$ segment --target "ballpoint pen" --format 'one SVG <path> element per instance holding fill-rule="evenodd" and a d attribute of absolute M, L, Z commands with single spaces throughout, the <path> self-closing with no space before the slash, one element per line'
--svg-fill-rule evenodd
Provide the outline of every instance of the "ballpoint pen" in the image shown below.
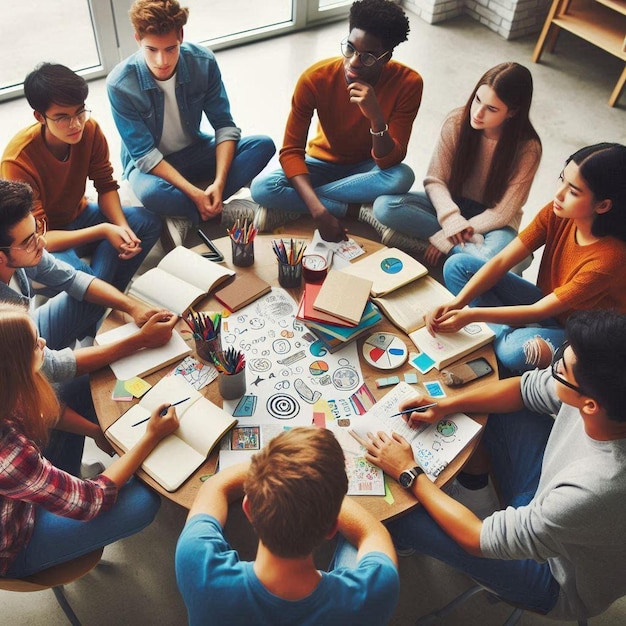
<path fill-rule="evenodd" d="M 415 412 L 423 412 L 432 407 L 436 406 L 438 403 L 434 402 L 436 403 L 432 403 L 404 410 L 389 416 L 391 418 Z"/>
<path fill-rule="evenodd" d="M 164 417 L 171 406 L 176 406 L 187 401 L 191 398 L 189 397 L 186 398 L 178 401 L 171 404 L 167 407 L 161 410 L 160 415 L 162 417 Z M 146 422 L 151 418 L 149 417 L 132 424 L 132 427 L 134 427 Z"/>

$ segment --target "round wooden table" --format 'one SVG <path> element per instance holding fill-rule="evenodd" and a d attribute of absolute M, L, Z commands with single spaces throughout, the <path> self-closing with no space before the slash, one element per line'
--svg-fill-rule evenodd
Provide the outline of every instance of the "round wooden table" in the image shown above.
<path fill-rule="evenodd" d="M 116 380 L 110 368 L 106 367 L 91 374 L 91 389 L 95 407 L 101 427 L 105 430 L 130 406 L 128 402 L 115 402 L 111 397 Z M 275 235 L 258 235 L 255 241 L 255 264 L 247 268 L 233 267 L 231 261 L 231 245 L 228 236 L 214 242 L 224 255 L 226 266 L 235 269 L 239 273 L 253 272 L 274 286 L 278 284 L 276 259 L 272 250 L 271 242 Z M 382 496 L 355 496 L 359 502 L 380 520 L 388 520 L 401 514 L 419 503 L 414 496 L 400 487 L 394 480 L 387 480 L 394 500 L 391 504 Z M 216 449 L 201 467 L 175 492 L 168 492 L 141 470 L 137 473 L 139 477 L 161 494 L 184 507 L 189 509 L 202 483 L 202 478 L 216 471 L 218 453 Z M 403 374 L 416 371 L 407 363 L 393 371 L 382 371 L 373 367 L 360 357 L 361 368 L 364 381 L 378 401 L 389 389 L 377 389 L 375 379 L 396 375 L 402 380 Z M 444 485 L 454 477 L 472 454 L 478 442 L 478 437 L 437 477 L 437 484 Z M 497 379 L 495 357 L 491 346 L 487 346 L 472 353 L 471 357 L 485 356 L 492 366 L 495 373 L 467 385 L 462 389 L 481 386 Z M 410 351 L 414 349 L 412 342 L 403 332 L 384 318 L 375 328 L 375 332 L 391 332 L 401 337 Z M 106 319 L 101 330 L 107 330 L 133 320 L 127 315 L 114 311 Z M 215 381 L 203 389 L 202 393 L 219 407 L 223 404 Z M 207 296 L 194 309 L 211 311 L 220 310 L 223 306 L 211 296 Z M 358 237 L 353 237 L 368 254 L 383 248 L 382 244 Z M 146 377 L 147 381 L 154 385 L 174 366 L 170 365 Z M 439 380 L 439 372 L 432 370 L 425 376 L 420 375 L 420 380 Z M 288 290 L 297 302 L 300 298 L 302 287 Z M 471 415 L 475 420 L 484 425 L 487 416 L 481 415 Z M 367 334 L 358 340 L 359 355 Z M 180 320 L 176 328 L 180 331 L 188 329 Z M 206 252 L 206 247 L 201 245 L 194 249 L 199 252 Z M 446 393 L 452 396 L 455 391 L 446 387 Z M 280 235 L 285 239 L 292 235 Z M 188 333 L 182 336 L 189 337 Z"/>

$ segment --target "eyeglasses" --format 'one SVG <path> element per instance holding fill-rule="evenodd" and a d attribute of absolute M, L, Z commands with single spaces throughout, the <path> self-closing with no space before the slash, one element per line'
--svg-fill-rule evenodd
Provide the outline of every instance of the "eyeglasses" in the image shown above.
<path fill-rule="evenodd" d="M 564 341 L 562 345 L 556 350 L 553 356 L 551 367 L 551 374 L 554 379 L 565 386 L 581 394 L 584 394 L 583 390 L 579 387 L 569 382 L 559 375 L 558 370 L 559 366 L 563 363 L 565 351 L 569 345 L 569 341 Z"/>
<path fill-rule="evenodd" d="M 0 249 L 11 250 L 22 250 L 29 254 L 36 250 L 40 238 L 44 237 L 47 231 L 47 225 L 45 220 L 41 219 L 35 219 L 35 230 L 25 241 L 22 245 L 14 246 L 0 246 Z"/>
<path fill-rule="evenodd" d="M 368 52 L 360 52 L 354 48 L 354 46 L 346 39 L 341 42 L 341 51 L 343 56 L 349 59 L 356 55 L 364 66 L 369 67 L 374 65 L 392 51 L 388 50 L 378 57 Z"/>
<path fill-rule="evenodd" d="M 72 124 L 73 120 L 76 120 L 82 126 L 89 118 L 92 111 L 87 109 L 83 109 L 74 115 L 62 115 L 58 117 L 53 118 L 43 115 L 47 119 L 53 122 L 60 128 L 65 129 L 69 128 Z"/>

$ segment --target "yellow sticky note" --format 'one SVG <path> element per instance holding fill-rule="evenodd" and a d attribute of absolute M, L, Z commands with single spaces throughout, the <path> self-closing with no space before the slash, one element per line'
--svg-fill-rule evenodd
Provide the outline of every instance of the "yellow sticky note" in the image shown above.
<path fill-rule="evenodd" d="M 136 377 L 125 381 L 125 387 L 134 397 L 139 398 L 147 392 L 152 386 L 151 384 L 140 378 Z"/>

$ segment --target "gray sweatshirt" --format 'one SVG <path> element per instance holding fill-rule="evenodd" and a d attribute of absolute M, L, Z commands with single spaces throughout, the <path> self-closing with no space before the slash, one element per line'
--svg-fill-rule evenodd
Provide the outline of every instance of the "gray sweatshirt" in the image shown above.
<path fill-rule="evenodd" d="M 527 372 L 522 379 L 522 396 L 526 406 L 537 413 L 556 414 L 555 423 L 546 446 L 538 488 L 534 498 L 528 505 L 518 508 L 508 507 L 485 519 L 481 533 L 481 549 L 485 557 L 500 559 L 533 559 L 540 562 L 548 561 L 552 572 L 561 587 L 557 603 L 548 616 L 554 619 L 577 619 L 600 614 L 619 597 L 626 594 L 626 533 L 624 529 L 626 518 L 626 439 L 599 442 L 586 435 L 579 410 L 560 402 L 556 395 L 554 382 L 549 369 Z"/>

